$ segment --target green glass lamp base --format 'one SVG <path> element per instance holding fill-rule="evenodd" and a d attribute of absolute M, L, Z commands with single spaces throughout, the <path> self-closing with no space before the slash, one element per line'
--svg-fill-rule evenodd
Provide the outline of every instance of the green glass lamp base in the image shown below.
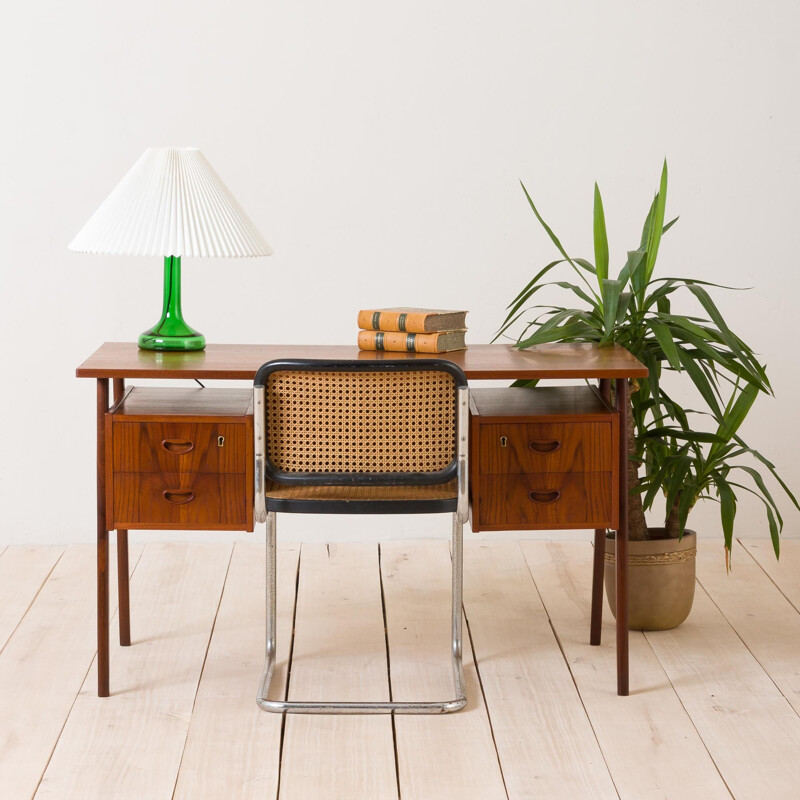
<path fill-rule="evenodd" d="M 157 324 L 139 336 L 138 345 L 140 349 L 159 351 L 197 351 L 205 348 L 205 337 L 190 327 L 183 319 L 181 303 L 181 270 L 180 257 L 169 256 L 164 259 L 164 285 L 163 308 L 161 318 Z"/>
<path fill-rule="evenodd" d="M 205 348 L 205 338 L 202 334 L 195 332 L 189 335 L 181 336 L 167 336 L 159 333 L 158 326 L 141 334 L 138 340 L 139 349 L 158 351 L 197 351 Z"/>

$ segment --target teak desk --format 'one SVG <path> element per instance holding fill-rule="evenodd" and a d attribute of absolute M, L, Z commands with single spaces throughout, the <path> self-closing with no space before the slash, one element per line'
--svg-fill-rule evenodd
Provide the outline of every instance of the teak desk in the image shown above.
<path fill-rule="evenodd" d="M 97 382 L 97 586 L 98 696 L 109 696 L 109 588 L 107 491 L 106 486 L 106 429 L 109 406 L 109 378 L 112 382 L 115 407 L 124 402 L 126 379 L 227 379 L 251 381 L 260 365 L 276 358 L 353 359 L 388 359 L 427 356 L 361 351 L 354 346 L 310 345 L 209 345 L 203 352 L 165 353 L 139 350 L 135 343 L 105 343 L 75 371 L 78 378 L 94 378 Z M 647 377 L 647 369 L 627 351 L 617 346 L 602 348 L 592 344 L 553 344 L 520 351 L 509 345 L 470 345 L 468 350 L 441 355 L 461 367 L 469 380 L 540 380 L 589 379 L 598 380 L 601 397 L 610 398 L 610 380 Z M 616 583 L 617 605 L 616 630 L 618 695 L 629 693 L 627 581 L 627 433 L 628 380 L 619 380 L 614 402 L 619 419 L 618 451 L 610 456 L 618 461 L 618 496 L 611 501 L 618 504 L 619 525 L 616 537 Z M 130 645 L 127 530 L 117 529 L 120 644 Z M 590 642 L 599 645 L 603 594 L 604 529 L 595 529 Z M 134 445 L 116 450 L 109 457 L 117 460 L 113 468 L 121 473 L 141 471 L 141 465 L 124 463 L 143 452 Z M 241 487 L 243 503 L 252 503 L 252 488 L 239 474 L 231 485 Z M 163 445 L 181 448 L 180 440 L 164 439 Z M 252 519 L 234 529 L 252 531 Z M 249 451 L 245 435 L 242 446 L 245 460 Z M 167 527 L 182 527 L 174 519 Z M 247 412 L 237 420 L 244 425 Z M 235 426 L 236 417 L 225 418 Z M 165 459 L 173 457 L 167 448 Z M 129 528 L 147 526 L 128 524 Z M 171 499 L 180 504 L 180 496 Z"/>

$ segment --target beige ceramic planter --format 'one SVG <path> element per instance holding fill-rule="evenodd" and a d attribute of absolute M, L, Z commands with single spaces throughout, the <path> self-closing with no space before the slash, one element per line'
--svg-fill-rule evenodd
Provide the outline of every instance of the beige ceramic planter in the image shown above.
<path fill-rule="evenodd" d="M 635 630 L 666 630 L 680 625 L 687 617 L 691 609 L 695 590 L 696 533 L 687 529 L 681 539 L 655 538 L 645 541 L 628 541 L 629 555 L 628 586 L 629 596 L 629 628 Z M 604 573 L 606 593 L 612 613 L 616 617 L 615 576 L 615 540 L 605 539 L 605 568 Z M 648 529 L 651 536 L 664 536 L 664 529 Z"/>

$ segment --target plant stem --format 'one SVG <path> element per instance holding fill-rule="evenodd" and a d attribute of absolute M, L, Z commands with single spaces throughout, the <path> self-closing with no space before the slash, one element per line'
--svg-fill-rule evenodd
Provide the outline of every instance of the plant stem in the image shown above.
<path fill-rule="evenodd" d="M 665 529 L 667 537 L 678 539 L 680 531 L 679 524 L 679 511 L 680 493 L 679 493 L 668 513 L 665 522 Z"/>

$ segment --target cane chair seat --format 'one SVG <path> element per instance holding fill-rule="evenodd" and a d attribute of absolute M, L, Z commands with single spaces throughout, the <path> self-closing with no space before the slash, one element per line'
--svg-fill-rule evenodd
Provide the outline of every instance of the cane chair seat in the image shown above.
<path fill-rule="evenodd" d="M 333 486 L 329 484 L 317 486 L 293 485 L 267 480 L 266 485 L 267 508 L 273 505 L 270 501 L 283 500 L 337 502 L 335 501 L 349 502 L 356 501 L 369 503 L 383 500 L 400 501 L 423 501 L 427 500 L 442 501 L 452 500 L 454 505 L 458 497 L 458 486 L 455 479 L 445 483 L 427 484 L 423 486 L 414 486 L 406 484 L 383 486 Z"/>

